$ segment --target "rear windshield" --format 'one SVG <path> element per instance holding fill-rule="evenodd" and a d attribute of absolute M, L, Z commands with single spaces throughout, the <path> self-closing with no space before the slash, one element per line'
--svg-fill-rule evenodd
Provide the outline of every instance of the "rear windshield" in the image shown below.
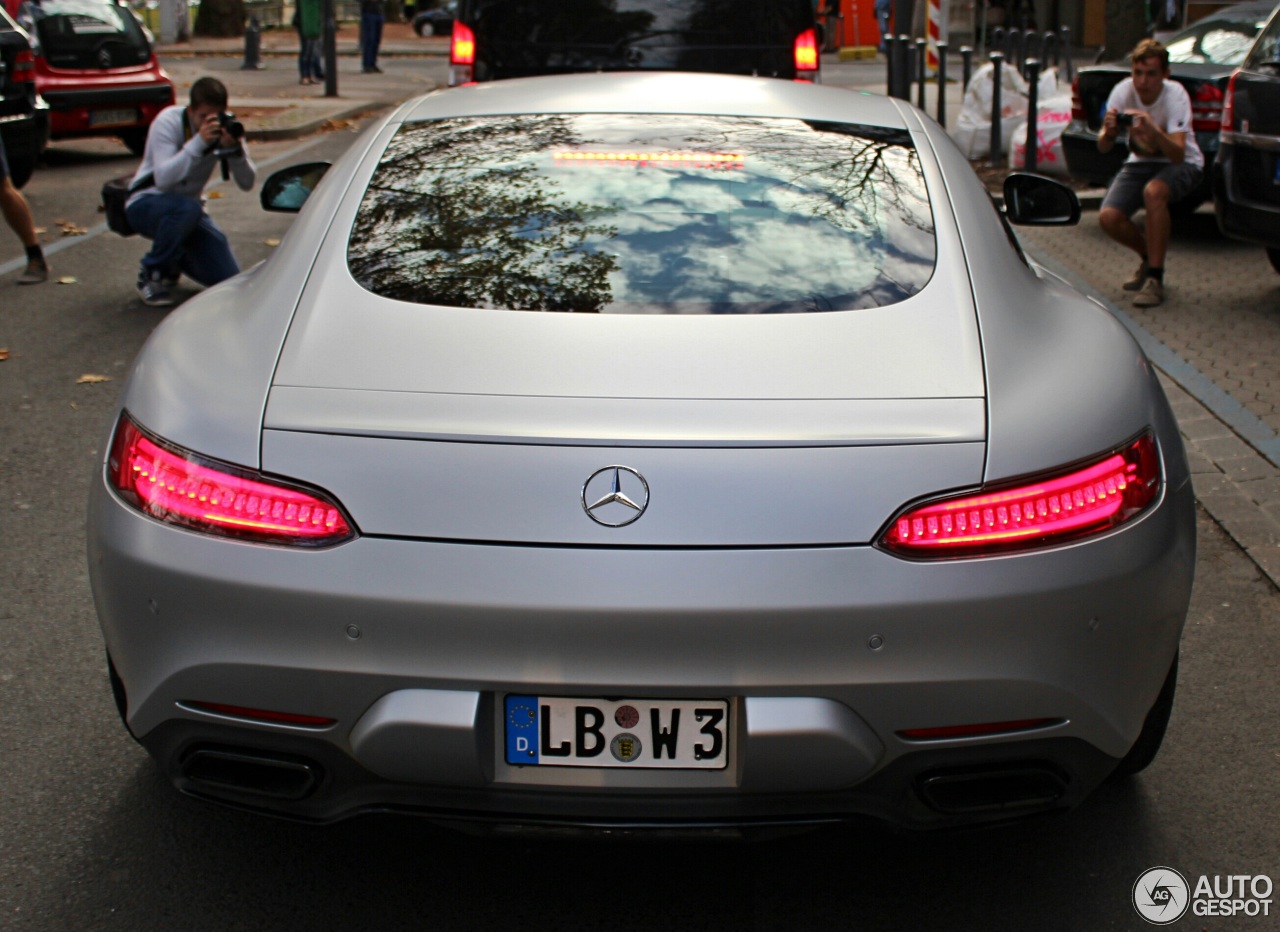
<path fill-rule="evenodd" d="M 111 68 L 143 64 L 150 59 L 150 47 L 146 37 L 131 11 L 126 7 L 98 0 L 41 0 L 39 4 L 28 2 L 22 8 L 23 16 L 31 21 L 33 34 L 46 61 L 54 67 L 79 68 Z"/>
<path fill-rule="evenodd" d="M 782 119 L 607 114 L 458 118 L 403 125 L 387 147 L 363 198 L 351 234 L 347 260 L 355 280 L 373 293 L 405 301 L 454 307 L 618 313 L 768 313 L 833 311 L 890 305 L 919 292 L 932 274 L 936 250 L 933 223 L 918 154 L 905 131 Z"/>
<path fill-rule="evenodd" d="M 1253 49 L 1248 62 L 1249 67 L 1256 68 L 1268 64 L 1273 66 L 1280 65 L 1280 13 L 1271 19 L 1264 35 Z"/>
<path fill-rule="evenodd" d="M 1265 20 L 1265 15 L 1257 20 L 1241 21 L 1214 19 L 1195 24 L 1171 40 L 1167 46 L 1171 63 L 1206 64 L 1236 66 L 1242 63 Z"/>

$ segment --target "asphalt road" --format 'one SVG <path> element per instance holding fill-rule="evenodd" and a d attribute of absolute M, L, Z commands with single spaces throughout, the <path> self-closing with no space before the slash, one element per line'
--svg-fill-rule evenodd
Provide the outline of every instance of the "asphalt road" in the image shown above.
<path fill-rule="evenodd" d="M 18 289 L 9 273 L 0 283 L 0 418 L 0 881 L 0 930 L 431 929 L 954 930 L 1149 928 L 1130 905 L 1133 883 L 1148 867 L 1171 866 L 1188 877 L 1266 874 L 1279 881 L 1280 703 L 1272 672 L 1280 665 L 1280 604 L 1276 591 L 1242 552 L 1203 514 L 1196 590 L 1184 642 L 1178 698 L 1164 751 L 1145 775 L 1104 789 L 1071 814 L 1008 828 L 950 834 L 902 835 L 868 824 L 754 843 L 619 839 L 473 838 L 404 818 L 368 817 L 321 829 L 268 820 L 193 803 L 172 792 L 121 726 L 112 705 L 84 561 L 83 512 L 88 483 L 101 456 L 114 400 L 132 358 L 166 311 L 142 307 L 132 291 L 142 240 L 84 236 L 52 255 L 56 275 L 75 282 Z M 109 143 L 61 144 L 27 189 L 45 226 L 60 220 L 96 227 L 96 189 L 104 178 L 135 164 Z M 291 218 L 260 212 L 255 197 L 228 188 L 210 206 L 246 266 L 268 256 Z M 254 148 L 259 165 L 335 157 L 354 137 L 336 134 Z M 1280 927 L 1276 920 L 1186 916 L 1175 929 L 1262 929 Z M 16 240 L 0 231 L 0 265 L 19 256 Z"/>

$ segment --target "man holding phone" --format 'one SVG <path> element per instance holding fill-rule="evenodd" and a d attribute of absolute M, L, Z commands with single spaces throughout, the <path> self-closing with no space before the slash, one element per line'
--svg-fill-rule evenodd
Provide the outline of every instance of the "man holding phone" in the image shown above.
<path fill-rule="evenodd" d="M 253 186 L 256 170 L 244 147 L 244 126 L 226 112 L 228 97 L 225 86 L 213 77 L 202 77 L 191 86 L 189 107 L 171 106 L 160 112 L 149 129 L 143 161 L 134 178 L 126 210 L 129 223 L 139 234 L 152 240 L 152 249 L 142 258 L 137 287 L 140 299 L 149 306 L 168 307 L 175 302 L 171 291 L 181 272 L 206 288 L 240 272 L 226 236 L 204 210 L 202 194 L 216 166 L 223 165 L 225 178 L 233 176 L 239 189 L 247 191 Z"/>
<path fill-rule="evenodd" d="M 1168 50 L 1153 39 L 1142 39 L 1131 54 L 1132 75 L 1118 83 L 1109 96 L 1097 147 L 1103 154 L 1112 150 L 1122 127 L 1127 131 L 1130 154 L 1106 193 L 1099 215 L 1099 223 L 1109 237 L 1137 253 L 1142 261 L 1134 277 L 1123 284 L 1124 290 L 1138 292 L 1132 300 L 1135 307 L 1154 307 L 1164 300 L 1164 266 L 1172 225 L 1169 204 L 1190 194 L 1202 177 L 1204 160 L 1192 129 L 1191 99 L 1183 85 L 1170 79 Z M 1130 219 L 1139 208 L 1145 209 L 1145 231 Z"/>

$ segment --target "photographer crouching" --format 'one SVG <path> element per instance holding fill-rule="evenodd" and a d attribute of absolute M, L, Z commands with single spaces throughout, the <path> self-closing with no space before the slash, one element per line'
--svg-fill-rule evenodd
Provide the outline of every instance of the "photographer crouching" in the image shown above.
<path fill-rule="evenodd" d="M 233 176 L 239 189 L 248 191 L 255 181 L 255 168 L 244 147 L 244 127 L 226 111 L 228 96 L 225 86 L 215 78 L 201 77 L 191 86 L 189 107 L 171 106 L 160 112 L 149 129 L 143 161 L 135 175 L 126 211 L 129 222 L 138 233 L 152 241 L 151 249 L 142 259 L 136 290 L 145 305 L 163 307 L 174 304 L 173 289 L 181 273 L 208 288 L 238 273 L 240 269 L 225 235 L 204 210 L 202 193 L 215 168 L 221 165 L 224 179 Z"/>

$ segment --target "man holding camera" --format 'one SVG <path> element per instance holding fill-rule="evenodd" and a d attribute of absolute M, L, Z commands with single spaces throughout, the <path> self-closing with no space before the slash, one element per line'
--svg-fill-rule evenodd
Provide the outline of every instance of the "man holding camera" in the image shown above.
<path fill-rule="evenodd" d="M 149 129 L 143 161 L 134 179 L 126 211 L 129 222 L 138 233 L 152 240 L 151 250 L 142 258 L 137 287 L 140 299 L 149 306 L 171 306 L 174 302 L 172 290 L 181 272 L 203 286 L 211 286 L 240 272 L 225 235 L 204 211 L 202 193 L 215 168 L 222 165 L 224 179 L 233 176 L 239 189 L 248 191 L 255 181 L 255 167 L 244 149 L 244 127 L 226 112 L 228 97 L 225 85 L 212 77 L 199 78 L 191 87 L 189 107 L 171 106 L 160 112 Z"/>
<path fill-rule="evenodd" d="M 1191 193 L 1202 177 L 1204 160 L 1193 133 L 1191 100 L 1184 86 L 1170 79 L 1168 50 L 1153 39 L 1142 39 L 1131 54 L 1131 76 L 1118 83 L 1109 96 L 1097 147 L 1103 154 L 1112 150 L 1122 126 L 1127 129 L 1129 156 L 1108 190 L 1099 213 L 1099 223 L 1109 237 L 1136 252 L 1142 261 L 1134 277 L 1123 284 L 1124 290 L 1137 292 L 1132 303 L 1138 307 L 1153 307 L 1163 303 L 1164 265 L 1172 224 L 1169 205 Z M 1145 208 L 1145 232 L 1130 219 L 1139 208 Z"/>

